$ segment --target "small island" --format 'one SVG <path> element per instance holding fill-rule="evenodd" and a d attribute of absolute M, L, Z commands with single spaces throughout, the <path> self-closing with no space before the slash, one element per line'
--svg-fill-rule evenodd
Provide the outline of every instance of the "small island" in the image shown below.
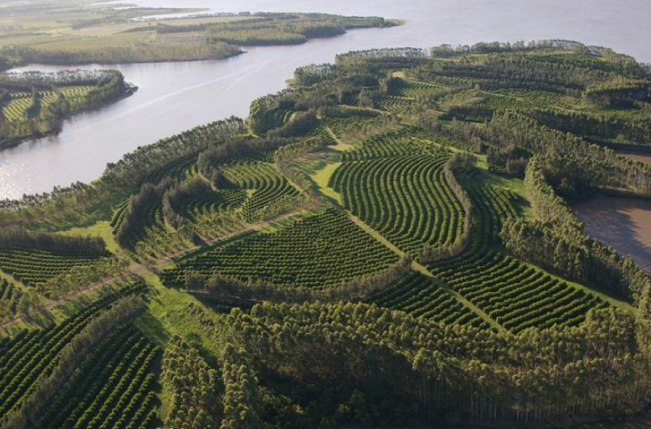
<path fill-rule="evenodd" d="M 91 72 L 78 70 L 53 73 L 27 72 L 21 73 L 0 74 L 0 150 L 15 146 L 26 140 L 56 133 L 60 131 L 64 119 L 79 112 L 101 106 L 127 96 L 134 92 L 136 88 L 126 83 L 121 73 L 117 71 L 97 71 Z"/>
<path fill-rule="evenodd" d="M 493 427 L 554 428 L 599 420 L 639 418 L 648 407 L 651 378 L 651 277 L 630 259 L 588 235 L 568 204 L 604 194 L 647 200 L 651 195 L 651 166 L 616 153 L 622 145 L 641 151 L 651 146 L 651 80 L 647 66 L 606 48 L 556 40 L 531 43 L 482 43 L 473 46 L 366 50 L 337 55 L 335 63 L 297 68 L 290 88 L 253 101 L 247 120 L 234 117 L 216 121 L 142 147 L 109 166 L 99 180 L 3 203 L 0 212 L 0 395 L 0 426 L 9 429 L 77 427 L 177 428 L 376 427 Z M 96 77 L 120 80 L 109 72 Z"/>
<path fill-rule="evenodd" d="M 29 4 L 13 3 L 0 6 L 0 150 L 16 146 L 24 141 L 61 132 L 62 120 L 84 110 L 96 108 L 132 94 L 137 89 L 128 84 L 119 71 L 103 71 L 90 73 L 71 71 L 54 74 L 40 73 L 13 74 L 1 73 L 15 67 L 34 64 L 70 66 L 85 64 L 107 64 L 206 60 L 222 59 L 245 53 L 243 47 L 298 44 L 306 43 L 309 39 L 338 36 L 351 29 L 392 27 L 401 22 L 377 17 L 351 17 L 314 13 L 275 13 L 201 14 L 202 9 L 144 8 L 98 2 L 65 0 L 56 3 L 38 0 Z"/>

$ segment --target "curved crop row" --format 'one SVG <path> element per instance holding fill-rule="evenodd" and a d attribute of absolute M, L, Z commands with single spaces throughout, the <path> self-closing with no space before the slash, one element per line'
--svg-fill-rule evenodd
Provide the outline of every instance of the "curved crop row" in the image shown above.
<path fill-rule="evenodd" d="M 237 186 L 245 189 L 254 191 L 253 195 L 248 198 L 243 206 L 243 210 L 245 217 L 248 221 L 253 221 L 264 216 L 265 213 L 273 212 L 274 206 L 278 206 L 288 201 L 299 197 L 300 193 L 287 179 L 278 172 L 273 164 L 261 162 L 241 162 L 224 166 L 219 169 L 222 173 L 229 181 Z"/>
<path fill-rule="evenodd" d="M 414 271 L 389 287 L 366 298 L 364 302 L 373 303 L 379 306 L 409 313 L 417 317 L 427 318 L 450 325 L 459 324 L 470 324 L 474 326 L 487 328 L 488 324 L 472 311 L 459 302 L 454 296 L 437 286 L 433 280 L 420 273 Z"/>
<path fill-rule="evenodd" d="M 360 147 L 351 151 L 346 151 L 342 153 L 342 161 L 344 162 L 402 155 L 412 155 L 438 152 L 438 148 L 432 145 L 426 139 L 427 137 L 420 128 L 411 126 L 403 126 L 368 138 L 362 141 Z"/>
<path fill-rule="evenodd" d="M 88 357 L 80 369 L 57 396 L 56 401 L 46 410 L 37 427 L 41 429 L 51 428 L 64 429 L 82 428 L 103 429 L 115 429 L 149 427 L 145 424 L 148 415 L 155 409 L 156 401 L 153 362 L 160 354 L 160 350 L 142 335 L 137 329 L 128 326 L 120 329 L 103 341 L 100 347 Z"/>
<path fill-rule="evenodd" d="M 106 297 L 92 305 L 81 313 L 47 329 L 34 331 L 24 331 L 5 343 L 0 356 L 0 373 L 4 376 L 0 377 L 0 419 L 19 404 L 41 375 L 48 373 L 56 366 L 59 353 L 101 310 L 109 306 L 119 298 L 123 296 L 141 291 L 143 287 L 141 284 L 134 284 L 123 289 L 118 293 Z"/>
<path fill-rule="evenodd" d="M 45 282 L 59 275 L 69 272 L 72 268 L 82 266 L 89 266 L 98 262 L 103 258 L 108 256 L 108 253 L 79 252 L 58 252 L 43 250 L 14 247 L 3 247 L 0 243 L 0 269 L 12 275 L 17 279 L 27 285 L 33 286 Z"/>
<path fill-rule="evenodd" d="M 204 194 L 204 195 L 189 197 L 179 201 L 179 214 L 187 218 L 194 220 L 202 216 L 214 213 L 231 208 L 239 207 L 244 202 L 246 195 L 244 191 L 233 189 L 225 189 Z"/>
<path fill-rule="evenodd" d="M 464 211 L 447 183 L 443 168 L 448 156 L 422 155 L 401 156 L 373 159 L 366 161 L 345 162 L 335 173 L 329 185 L 342 195 L 344 207 L 380 232 L 400 249 L 416 254 L 426 245 L 453 243 L 463 230 Z"/>
<path fill-rule="evenodd" d="M 225 244 L 186 260 L 175 267 L 165 271 L 163 277 L 167 285 L 182 285 L 188 273 L 197 273 L 205 277 L 214 275 L 233 276 L 245 280 L 250 278 L 263 280 L 279 285 L 319 288 L 334 287 L 345 281 L 385 269 L 398 260 L 397 256 L 359 228 L 341 213 L 331 209 L 321 214 L 308 217 L 274 233 L 255 233 L 238 240 Z"/>
<path fill-rule="evenodd" d="M 12 312 L 16 312 L 16 307 L 20 298 L 22 294 L 20 290 L 5 279 L 0 278 L 0 304 L 5 306 Z"/>
<path fill-rule="evenodd" d="M 508 192 L 486 183 L 473 175 L 464 179 L 464 184 L 478 210 L 477 227 L 473 234 L 472 242 L 467 251 L 454 258 L 434 264 L 429 267 L 434 274 L 505 327 L 516 332 L 533 326 L 544 328 L 558 324 L 573 326 L 582 323 L 589 309 L 606 307 L 607 303 L 595 295 L 573 286 L 548 274 L 544 270 L 529 265 L 507 255 L 501 247 L 496 247 L 493 243 L 499 242 L 499 233 L 502 221 L 508 216 L 516 216 L 516 210 L 511 201 L 512 196 Z"/>

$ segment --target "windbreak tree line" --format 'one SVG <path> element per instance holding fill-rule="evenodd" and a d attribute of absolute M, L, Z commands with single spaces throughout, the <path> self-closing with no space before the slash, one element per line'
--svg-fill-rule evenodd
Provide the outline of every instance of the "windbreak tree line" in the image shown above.
<path fill-rule="evenodd" d="M 649 144 L 649 78 L 639 63 L 609 50 L 564 41 L 529 44 L 488 43 L 458 48 L 368 50 L 339 55 L 334 65 L 301 67 L 289 89 L 254 101 L 247 121 L 234 118 L 200 127 L 140 149 L 111 165 L 99 182 L 16 203 L 1 212 L 3 225 L 67 231 L 76 222 L 72 212 L 92 218 L 105 235 L 138 273 L 146 272 L 145 307 L 124 318 L 92 343 L 109 353 L 90 352 L 83 345 L 70 363 L 61 344 L 86 343 L 84 327 L 112 300 L 41 333 L 25 332 L 0 342 L 0 361 L 13 377 L 0 381 L 0 395 L 8 399 L 2 424 L 102 428 L 329 428 L 350 426 L 488 426 L 555 427 L 588 419 L 633 416 L 648 407 L 651 362 L 649 338 L 651 279 L 630 260 L 587 235 L 568 203 L 602 193 L 649 197 L 649 167 L 618 155 L 614 148 L 625 146 L 645 150 Z M 14 235 L 22 247 L 8 252 L 15 260 L 0 259 L 0 270 L 7 272 L 20 260 L 74 259 L 79 251 L 97 246 L 95 239 L 72 239 L 32 232 Z M 13 294 L 29 292 L 28 276 L 13 275 L 11 287 L 0 285 L 0 301 L 17 308 Z M 39 273 L 75 277 L 76 270 L 58 261 Z M 55 296 L 61 289 L 52 280 L 36 283 L 39 297 Z M 256 16 L 250 25 L 263 27 L 276 17 Z M 34 382 L 36 374 L 54 375 L 52 382 Z M 16 362 L 37 353 L 23 371 Z M 99 214 L 94 205 L 105 202 L 111 208 Z"/>

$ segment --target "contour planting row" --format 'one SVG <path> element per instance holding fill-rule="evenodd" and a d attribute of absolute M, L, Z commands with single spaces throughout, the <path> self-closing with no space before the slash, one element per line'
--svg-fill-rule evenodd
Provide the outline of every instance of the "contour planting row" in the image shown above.
<path fill-rule="evenodd" d="M 470 324 L 474 326 L 488 328 L 488 323 L 460 302 L 451 294 L 437 285 L 434 280 L 418 272 L 414 271 L 389 287 L 373 294 L 365 299 L 364 302 L 373 303 L 379 306 L 405 312 L 417 317 L 421 317 L 434 320 L 449 325 L 462 324 Z"/>
<path fill-rule="evenodd" d="M 415 101 L 414 99 L 406 97 L 388 95 L 380 101 L 379 106 L 382 110 L 398 115 L 405 112 L 410 106 L 414 105 Z"/>
<path fill-rule="evenodd" d="M 162 205 L 160 199 L 151 199 L 138 217 L 132 217 L 131 221 L 135 223 L 132 234 L 128 237 L 127 248 L 134 249 L 137 243 L 147 238 L 148 233 L 158 227 L 164 227 L 162 212 Z M 128 199 L 125 204 L 118 207 L 114 214 L 111 224 L 112 224 L 114 233 L 119 230 L 125 216 L 128 205 Z"/>
<path fill-rule="evenodd" d="M 472 246 L 461 255 L 446 261 L 432 264 L 429 268 L 435 275 L 489 315 L 506 328 L 517 332 L 528 327 L 534 326 L 543 328 L 558 325 L 574 326 L 583 322 L 588 311 L 592 308 L 600 308 L 607 305 L 603 300 L 592 294 L 553 277 L 543 270 L 521 262 L 507 255 L 499 244 L 498 234 L 503 218 L 516 215 L 516 210 L 510 200 L 509 192 L 486 183 L 479 176 L 473 175 L 465 179 L 463 183 L 477 207 L 476 226 Z"/>
<path fill-rule="evenodd" d="M 411 80 L 407 80 L 399 78 L 395 78 L 392 84 L 390 91 L 391 95 L 413 99 L 443 91 L 446 88 L 441 86 Z"/>
<path fill-rule="evenodd" d="M 0 278 L 0 304 L 5 305 L 10 311 L 15 312 L 19 300 L 22 294 L 20 290 L 15 286 L 6 280 Z"/>
<path fill-rule="evenodd" d="M 463 209 L 450 188 L 446 180 L 443 167 L 447 159 L 447 154 L 439 155 L 416 155 L 381 158 L 364 161 L 345 162 L 337 170 L 331 179 L 330 186 L 342 195 L 344 207 L 381 233 L 399 248 L 414 255 L 419 253 L 425 244 L 433 245 L 454 242 L 462 232 L 464 215 Z"/>
<path fill-rule="evenodd" d="M 183 181 L 188 175 L 190 171 L 196 164 L 197 158 L 197 154 L 191 154 L 191 155 L 180 158 L 160 168 L 157 168 L 142 179 L 141 183 L 149 183 L 156 184 L 169 177 Z"/>
<path fill-rule="evenodd" d="M 364 140 L 359 148 L 351 151 L 346 151 L 342 153 L 342 161 L 344 162 L 402 155 L 410 155 L 434 152 L 438 149 L 422 140 L 425 136 L 419 128 L 408 126 L 404 126 L 369 138 Z"/>
<path fill-rule="evenodd" d="M 190 196 L 179 201 L 179 214 L 192 220 L 221 211 L 241 206 L 246 197 L 245 191 L 234 189 L 224 189 L 215 191 L 201 195 Z"/>
<path fill-rule="evenodd" d="M 59 252 L 44 250 L 15 247 L 2 247 L 0 244 L 0 269 L 12 275 L 17 279 L 26 285 L 33 286 L 47 281 L 57 276 L 68 272 L 75 267 L 86 266 L 90 266 L 109 256 L 106 252 L 101 253 L 85 252 Z"/>
<path fill-rule="evenodd" d="M 41 375 L 49 373 L 56 366 L 60 352 L 101 310 L 108 307 L 120 297 L 139 292 L 143 290 L 143 284 L 134 284 L 126 287 L 120 292 L 107 297 L 92 305 L 83 312 L 45 330 L 23 331 L 11 339 L 0 342 L 0 396 L 0 419 L 15 407 L 19 405 L 28 391 L 35 383 Z"/>
<path fill-rule="evenodd" d="M 182 262 L 177 267 L 166 270 L 163 275 L 165 283 L 169 285 L 183 285 L 187 273 L 198 273 L 206 278 L 216 274 L 236 277 L 245 280 L 250 278 L 264 280 L 279 285 L 321 288 L 337 286 L 348 280 L 385 269 L 397 261 L 397 256 L 358 227 L 345 216 L 332 208 L 321 214 L 307 217 L 273 233 L 255 233 L 238 240 L 217 247 Z"/>
<path fill-rule="evenodd" d="M 300 193 L 287 179 L 278 172 L 273 164 L 261 162 L 241 162 L 220 167 L 220 172 L 232 183 L 241 188 L 254 191 L 253 195 L 244 203 L 243 211 L 247 221 L 253 221 L 267 213 L 273 211 L 275 207 L 296 199 Z"/>
<path fill-rule="evenodd" d="M 118 330 L 103 341 L 99 346 L 86 360 L 80 369 L 57 396 L 56 400 L 45 412 L 37 427 L 39 429 L 74 429 L 78 428 L 91 429 L 145 429 L 151 426 L 156 417 L 157 400 L 155 391 L 156 385 L 156 377 L 154 371 L 154 361 L 161 354 L 160 349 L 147 339 L 135 327 L 127 326 Z"/>
<path fill-rule="evenodd" d="M 25 119 L 27 111 L 32 102 L 32 94 L 27 92 L 11 93 L 12 100 L 2 110 L 0 117 L 4 117 L 8 121 L 13 121 Z M 69 99 L 86 97 L 85 96 L 93 87 L 68 87 L 61 89 L 61 95 L 65 98 Z M 43 91 L 36 94 L 40 98 L 41 110 L 45 109 L 51 104 L 55 102 L 60 95 L 52 91 Z"/>

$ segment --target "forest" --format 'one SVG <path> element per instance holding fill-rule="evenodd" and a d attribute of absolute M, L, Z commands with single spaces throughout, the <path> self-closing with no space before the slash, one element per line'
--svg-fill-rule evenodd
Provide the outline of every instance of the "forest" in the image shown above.
<path fill-rule="evenodd" d="M 169 428 L 272 429 L 276 428 L 405 427 L 559 428 L 594 422 L 648 422 L 651 381 L 651 277 L 630 258 L 590 236 L 571 204 L 602 194 L 651 199 L 651 166 L 618 154 L 618 147 L 651 150 L 651 74 L 632 58 L 603 47 L 555 40 L 515 44 L 483 43 L 470 47 L 392 48 L 338 54 L 334 63 L 297 68 L 288 88 L 253 101 L 248 117 L 216 121 L 142 147 L 109 166 L 97 181 L 0 203 L 0 428 Z M 211 43 L 265 44 L 272 24 L 288 15 L 247 15 L 247 30 L 198 23 L 178 31 L 202 31 Z M 302 38 L 325 36 L 374 21 L 344 22 L 332 16 L 296 16 L 272 38 L 299 43 Z M 33 75 L 30 80 L 0 79 L 9 91 L 39 92 L 97 77 Z M 157 32 L 174 35 L 176 30 L 158 25 Z"/>

